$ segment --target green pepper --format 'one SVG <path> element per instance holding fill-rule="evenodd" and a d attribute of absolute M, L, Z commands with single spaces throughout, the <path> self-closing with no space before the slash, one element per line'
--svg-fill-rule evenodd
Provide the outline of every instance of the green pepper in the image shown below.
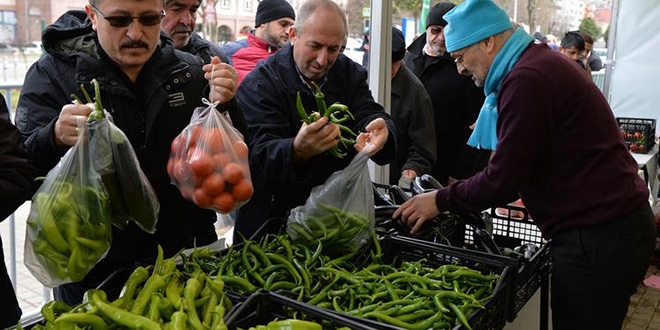
<path fill-rule="evenodd" d="M 147 318 L 113 306 L 105 301 L 106 299 L 105 292 L 98 290 L 88 290 L 87 293 L 91 304 L 97 308 L 104 315 L 109 319 L 119 324 L 133 329 L 160 330 L 160 325 L 157 323 Z"/>
<path fill-rule="evenodd" d="M 200 282 L 194 277 L 188 279 L 184 288 L 183 298 L 185 303 L 184 308 L 186 311 L 188 316 L 188 320 L 194 329 L 199 330 L 204 330 L 205 328 L 200 319 L 195 308 L 195 299 L 202 289 Z"/>
<path fill-rule="evenodd" d="M 131 274 L 128 279 L 125 283 L 123 288 L 121 292 L 120 298 L 111 303 L 113 306 L 128 309 L 133 303 L 134 296 L 136 292 L 139 285 L 149 278 L 149 273 L 147 269 L 143 267 L 137 267 Z"/>

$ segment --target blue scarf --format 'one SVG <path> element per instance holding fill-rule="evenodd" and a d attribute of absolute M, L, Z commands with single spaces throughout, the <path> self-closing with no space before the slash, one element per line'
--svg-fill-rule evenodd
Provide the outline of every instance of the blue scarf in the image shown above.
<path fill-rule="evenodd" d="M 486 98 L 478 116 L 475 127 L 467 143 L 476 148 L 483 149 L 496 150 L 497 144 L 497 136 L 496 127 L 498 114 L 497 111 L 497 97 L 502 80 L 517 62 L 521 54 L 534 39 L 522 29 L 518 28 L 506 42 L 495 57 L 487 75 L 484 85 L 484 91 Z"/>

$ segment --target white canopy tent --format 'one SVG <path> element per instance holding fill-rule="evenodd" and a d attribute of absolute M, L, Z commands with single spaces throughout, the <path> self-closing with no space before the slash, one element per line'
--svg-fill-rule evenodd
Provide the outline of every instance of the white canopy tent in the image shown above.
<path fill-rule="evenodd" d="M 660 42 L 660 7 L 655 0 L 616 0 L 613 5 L 612 18 L 608 47 L 608 55 L 607 68 L 604 89 L 605 95 L 609 95 L 609 101 L 616 117 L 627 117 L 656 119 L 656 137 L 660 128 L 660 66 L 658 59 Z"/>

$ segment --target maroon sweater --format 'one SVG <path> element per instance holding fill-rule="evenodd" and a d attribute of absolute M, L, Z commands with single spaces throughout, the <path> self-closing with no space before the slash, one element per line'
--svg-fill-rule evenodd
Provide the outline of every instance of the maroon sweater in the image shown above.
<path fill-rule="evenodd" d="M 627 150 L 612 111 L 600 90 L 571 60 L 543 45 L 531 44 L 503 81 L 498 95 L 497 150 L 489 165 L 481 173 L 437 192 L 436 203 L 439 209 L 452 211 L 467 210 L 477 211 L 510 202 L 520 197 L 546 239 L 565 229 L 591 226 L 612 221 L 642 206 L 648 199 L 648 190 L 643 180 L 637 175 L 638 165 Z"/>

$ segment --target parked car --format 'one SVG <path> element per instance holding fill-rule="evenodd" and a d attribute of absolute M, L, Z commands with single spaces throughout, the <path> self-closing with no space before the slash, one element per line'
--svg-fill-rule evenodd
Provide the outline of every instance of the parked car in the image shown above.
<path fill-rule="evenodd" d="M 345 55 L 357 63 L 361 65 L 364 52 L 362 49 L 362 41 L 358 39 L 354 38 L 348 38 L 346 46 L 343 52 Z"/>
<path fill-rule="evenodd" d="M 16 48 L 8 44 L 4 43 L 0 43 L 0 54 L 11 54 L 15 52 L 16 50 Z"/>
<path fill-rule="evenodd" d="M 21 48 L 23 54 L 28 55 L 41 55 L 43 51 L 42 46 L 42 42 L 40 41 L 34 41 L 29 43 Z"/>

